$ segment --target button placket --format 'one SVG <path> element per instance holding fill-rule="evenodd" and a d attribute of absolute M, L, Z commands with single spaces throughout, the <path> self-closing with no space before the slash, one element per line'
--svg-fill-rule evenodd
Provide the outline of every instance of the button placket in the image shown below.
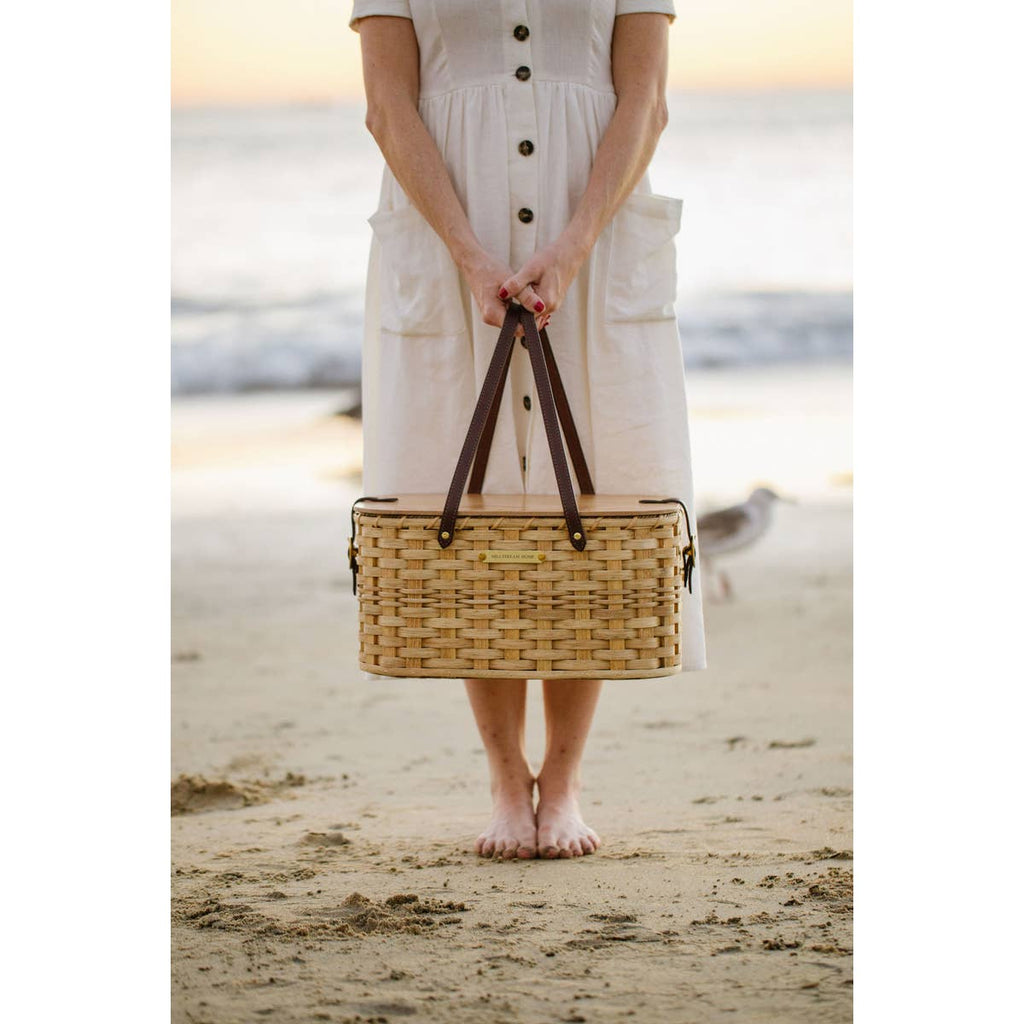
<path fill-rule="evenodd" d="M 534 89 L 535 69 L 532 48 L 533 28 L 529 21 L 526 0 L 501 0 L 506 82 L 505 90 L 507 125 L 510 237 L 509 261 L 515 271 L 537 250 L 539 208 L 539 188 L 538 161 L 532 157 L 538 143 L 538 120 Z M 510 369 L 509 385 L 517 390 L 512 393 L 527 397 L 521 404 L 515 403 L 517 410 L 515 421 L 520 427 L 526 417 L 522 452 L 517 450 L 524 491 L 528 488 L 531 465 L 526 455 L 530 450 L 534 417 L 530 411 L 535 385 L 524 337 L 514 353 Z M 515 431 L 517 447 L 519 429 Z"/>

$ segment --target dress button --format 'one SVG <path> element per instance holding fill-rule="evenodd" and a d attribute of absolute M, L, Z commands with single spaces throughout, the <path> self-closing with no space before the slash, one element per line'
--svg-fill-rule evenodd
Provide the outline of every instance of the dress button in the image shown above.
<path fill-rule="evenodd" d="M 516 69 L 515 76 L 521 81 L 525 81 L 530 78 L 531 70 L 528 66 L 521 66 Z"/>
<path fill-rule="evenodd" d="M 529 28 L 524 25 L 517 25 L 513 31 L 513 35 L 517 40 L 522 41 L 526 39 L 529 35 Z"/>
<path fill-rule="evenodd" d="M 521 222 L 526 223 L 530 223 L 533 218 L 533 212 L 528 208 L 523 207 L 518 212 L 518 216 Z"/>
<path fill-rule="evenodd" d="M 523 396 L 523 403 L 526 410 L 530 410 L 532 405 L 530 395 L 525 395 L 527 396 Z"/>
<path fill-rule="evenodd" d="M 531 140 L 524 140 L 519 143 L 518 149 L 520 153 L 525 156 L 531 155 L 534 150 L 534 145 Z"/>

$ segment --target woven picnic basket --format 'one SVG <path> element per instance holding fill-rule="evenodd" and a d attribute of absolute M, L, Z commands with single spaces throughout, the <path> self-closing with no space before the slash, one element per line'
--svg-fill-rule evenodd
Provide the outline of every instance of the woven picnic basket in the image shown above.
<path fill-rule="evenodd" d="M 360 668 L 373 675 L 432 678 L 625 678 L 667 676 L 682 670 L 681 604 L 691 592 L 697 550 L 686 505 L 676 496 L 596 494 L 545 328 L 538 332 L 533 314 L 513 300 L 508 308 L 447 495 L 415 493 L 360 497 L 353 502 L 348 555 L 358 607 Z M 493 495 L 480 492 L 501 396 L 513 352 L 516 323 L 522 323 L 560 494 Z M 560 419 L 581 492 L 575 495 L 559 429 Z"/>

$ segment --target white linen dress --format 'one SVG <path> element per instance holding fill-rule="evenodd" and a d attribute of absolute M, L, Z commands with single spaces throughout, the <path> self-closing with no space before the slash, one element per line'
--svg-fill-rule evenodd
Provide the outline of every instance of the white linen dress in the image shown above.
<path fill-rule="evenodd" d="M 441 154 L 454 188 L 481 245 L 515 271 L 564 230 L 585 190 L 596 151 L 617 106 L 610 66 L 615 17 L 645 10 L 675 16 L 673 0 L 354 0 L 350 26 L 358 32 L 360 17 L 384 14 L 412 19 L 418 43 L 420 64 L 419 113 Z M 682 199 L 652 193 L 647 171 L 601 234 L 547 328 L 597 493 L 672 496 L 684 501 L 696 531 L 683 357 L 674 304 L 677 284 L 675 237 L 680 228 Z M 500 329 L 483 323 L 474 299 L 445 245 L 384 165 L 378 208 L 368 219 L 373 231 L 368 261 L 362 358 L 363 494 L 446 493 Z M 481 493 L 554 493 L 558 491 L 526 347 L 515 345 Z M 706 668 L 699 539 L 691 593 L 683 591 L 682 670 Z"/>

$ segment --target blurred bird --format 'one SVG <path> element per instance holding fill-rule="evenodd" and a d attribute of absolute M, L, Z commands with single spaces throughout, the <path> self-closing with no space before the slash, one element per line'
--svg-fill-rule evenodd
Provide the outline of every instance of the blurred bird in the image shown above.
<path fill-rule="evenodd" d="M 727 599 L 732 597 L 732 588 L 727 575 L 720 569 L 715 569 L 715 561 L 722 554 L 747 548 L 763 536 L 769 528 L 772 518 L 772 507 L 775 501 L 795 502 L 793 498 L 784 498 L 768 487 L 756 487 L 745 502 L 700 516 L 697 521 L 697 546 L 709 578 L 717 581 L 722 596 Z"/>

